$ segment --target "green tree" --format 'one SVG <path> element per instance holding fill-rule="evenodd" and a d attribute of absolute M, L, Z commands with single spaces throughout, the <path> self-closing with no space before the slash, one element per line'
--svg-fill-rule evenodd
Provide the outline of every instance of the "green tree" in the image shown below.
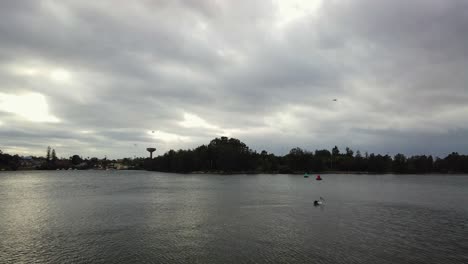
<path fill-rule="evenodd" d="M 332 150 L 332 155 L 335 156 L 339 156 L 340 154 L 340 152 L 337 146 L 335 146 Z"/>
<path fill-rule="evenodd" d="M 392 167 L 393 165 L 393 171 L 397 173 L 403 173 L 407 172 L 407 160 L 405 156 L 405 155 L 399 153 L 394 156 L 393 162 Z"/>
<path fill-rule="evenodd" d="M 51 158 L 52 162 L 56 163 L 55 162 L 57 161 L 57 157 L 56 154 L 55 149 L 52 149 Z"/>
<path fill-rule="evenodd" d="M 48 163 L 51 159 L 51 148 L 49 145 L 47 148 L 46 159 L 46 160 Z"/>
<path fill-rule="evenodd" d="M 75 154 L 76 155 L 71 156 L 70 159 L 70 160 L 73 165 L 77 165 L 81 163 L 83 161 L 81 157 L 80 156 Z"/>
<path fill-rule="evenodd" d="M 352 151 L 349 147 L 346 147 L 346 154 L 345 155 L 349 157 L 353 157 L 354 151 L 353 153 L 353 149 Z"/>

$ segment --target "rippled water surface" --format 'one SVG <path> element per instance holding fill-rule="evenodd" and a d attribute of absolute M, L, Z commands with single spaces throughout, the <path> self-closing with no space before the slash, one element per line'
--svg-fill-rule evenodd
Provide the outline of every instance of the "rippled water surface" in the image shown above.
<path fill-rule="evenodd" d="M 186 175 L 133 171 L 64 171 L 43 172 L 0 172 L 0 263 L 464 263 L 468 263 L 468 176 L 417 175 L 323 175 L 324 181 L 289 175 Z M 313 200 L 321 196 L 325 198 L 325 206 L 313 207 Z"/>

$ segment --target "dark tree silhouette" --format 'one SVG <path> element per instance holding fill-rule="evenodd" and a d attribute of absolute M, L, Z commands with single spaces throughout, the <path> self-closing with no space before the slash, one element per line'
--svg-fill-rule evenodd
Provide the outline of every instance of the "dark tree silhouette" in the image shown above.
<path fill-rule="evenodd" d="M 144 169 L 172 172 L 197 172 L 236 173 L 240 172 L 273 173 L 295 173 L 333 171 L 382 173 L 429 173 L 433 172 L 448 173 L 468 173 L 468 156 L 453 153 L 442 159 L 438 158 L 434 161 L 432 156 L 420 156 L 406 157 L 402 154 L 397 154 L 393 158 L 388 155 L 370 154 L 366 152 L 364 157 L 358 149 L 355 153 L 351 148 L 347 147 L 342 155 L 336 145 L 331 151 L 325 149 L 311 152 L 298 147 L 292 148 L 286 156 L 277 156 L 264 150 L 259 153 L 253 151 L 238 139 L 223 137 L 214 139 L 207 145 L 203 145 L 191 150 L 171 150 L 162 155 L 150 160 L 145 160 Z"/>
<path fill-rule="evenodd" d="M 51 159 L 54 164 L 57 160 L 57 158 L 56 154 L 55 149 L 52 149 L 51 158 Z"/>
<path fill-rule="evenodd" d="M 47 147 L 46 160 L 48 162 L 50 162 L 51 158 L 51 150 L 50 146 Z"/>
<path fill-rule="evenodd" d="M 264 150 L 259 153 L 250 149 L 246 144 L 235 138 L 221 137 L 213 139 L 208 145 L 203 145 L 194 149 L 184 150 L 171 150 L 152 159 L 146 158 L 125 158 L 119 162 L 133 169 L 143 169 L 170 172 L 180 172 L 184 173 L 195 172 L 230 173 L 293 173 L 339 171 L 362 173 L 439 173 L 468 173 L 468 156 L 454 152 L 443 158 L 421 155 L 407 157 L 402 154 L 396 154 L 393 158 L 388 155 L 383 155 L 365 152 L 363 156 L 359 150 L 355 152 L 348 146 L 342 154 L 336 145 L 331 151 L 324 149 L 312 152 L 298 147 L 293 148 L 285 156 L 277 156 Z M 34 166 L 40 169 L 61 169 L 76 168 L 80 169 L 103 168 L 114 166 L 115 160 L 88 158 L 84 160 L 78 155 L 74 155 L 67 159 L 57 159 L 55 150 L 48 146 L 46 157 L 36 158 L 35 162 L 42 162 L 42 166 Z M 4 154 L 0 149 L 0 170 L 14 170 L 20 168 L 23 159 L 17 155 Z M 23 162 L 28 163 L 29 158 Z"/>

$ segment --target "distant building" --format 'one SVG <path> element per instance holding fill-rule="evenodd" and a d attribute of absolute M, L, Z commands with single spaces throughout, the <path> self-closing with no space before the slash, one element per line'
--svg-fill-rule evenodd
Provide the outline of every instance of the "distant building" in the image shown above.
<path fill-rule="evenodd" d="M 111 163 L 106 167 L 109 169 L 124 170 L 129 168 L 129 166 L 121 163 L 119 162 L 113 162 L 115 163 Z"/>
<path fill-rule="evenodd" d="M 36 169 L 40 167 L 45 161 L 44 159 L 38 158 L 34 158 L 31 156 L 27 156 L 25 157 L 21 157 L 20 162 L 20 169 Z"/>

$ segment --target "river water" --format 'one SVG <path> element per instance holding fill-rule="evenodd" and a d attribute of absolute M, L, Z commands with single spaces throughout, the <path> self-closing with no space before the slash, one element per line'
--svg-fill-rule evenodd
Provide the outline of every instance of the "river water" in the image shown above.
<path fill-rule="evenodd" d="M 34 171 L 30 172 L 0 172 L 0 263 L 347 263 L 468 263 L 468 175 L 322 175 L 324 181 L 316 181 L 314 177 L 306 179 L 299 175 L 188 175 L 138 171 Z M 312 202 L 320 197 L 325 199 L 324 205 L 315 207 Z"/>

